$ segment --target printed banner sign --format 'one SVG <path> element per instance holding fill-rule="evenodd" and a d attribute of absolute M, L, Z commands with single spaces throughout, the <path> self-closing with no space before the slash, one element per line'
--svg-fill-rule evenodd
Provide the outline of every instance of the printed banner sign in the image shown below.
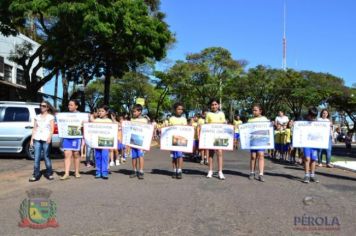
<path fill-rule="evenodd" d="M 150 150 L 153 133 L 154 127 L 150 124 L 140 123 L 125 121 L 122 125 L 122 143 L 125 145 L 135 148 L 143 150 Z"/>
<path fill-rule="evenodd" d="M 89 120 L 89 114 L 87 113 L 73 112 L 65 112 L 63 113 L 57 113 L 56 116 L 56 120 L 58 127 L 58 134 L 60 138 L 82 138 L 83 136 L 81 127 L 82 129 L 83 122 L 88 122 Z"/>
<path fill-rule="evenodd" d="M 322 149 L 328 149 L 330 136 L 330 122 L 326 121 L 295 121 L 293 128 L 293 147 L 302 147 Z"/>
<path fill-rule="evenodd" d="M 222 124 L 205 124 L 201 126 L 199 142 L 199 149 L 222 150 L 233 150 L 234 136 L 234 126 L 230 125 Z"/>
<path fill-rule="evenodd" d="M 274 149 L 274 131 L 273 126 L 271 122 L 251 122 L 253 123 L 248 123 L 242 124 L 239 126 L 240 132 L 240 141 L 241 149 L 248 149 L 252 150 L 261 149 Z"/>
<path fill-rule="evenodd" d="M 182 152 L 191 153 L 193 152 L 194 137 L 194 133 L 195 131 L 193 126 L 185 126 L 181 125 L 183 126 L 173 126 L 165 127 L 161 129 L 161 133 L 160 146 L 161 150 L 178 151 Z"/>
<path fill-rule="evenodd" d="M 91 148 L 100 149 L 115 149 L 117 148 L 118 140 L 118 124 L 116 123 L 102 123 L 96 122 L 90 123 L 86 122 L 85 124 L 84 122 L 84 137 L 86 142 Z"/>

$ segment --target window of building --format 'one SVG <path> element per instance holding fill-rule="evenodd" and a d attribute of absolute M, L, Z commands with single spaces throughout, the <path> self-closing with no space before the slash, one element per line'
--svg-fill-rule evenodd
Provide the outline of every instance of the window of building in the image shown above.
<path fill-rule="evenodd" d="M 0 56 L 0 79 L 3 80 L 4 78 L 4 58 Z"/>
<path fill-rule="evenodd" d="M 29 111 L 27 108 L 17 107 L 7 107 L 5 111 L 5 113 L 3 121 L 6 122 L 25 122 L 29 121 L 30 115 Z"/>
<path fill-rule="evenodd" d="M 26 83 L 24 79 L 24 75 L 23 70 L 19 69 L 17 69 L 16 82 L 16 83 L 20 85 L 24 85 L 25 87 Z"/>
<path fill-rule="evenodd" d="M 4 67 L 4 80 L 7 81 L 11 82 L 12 80 L 12 66 L 5 64 Z"/>

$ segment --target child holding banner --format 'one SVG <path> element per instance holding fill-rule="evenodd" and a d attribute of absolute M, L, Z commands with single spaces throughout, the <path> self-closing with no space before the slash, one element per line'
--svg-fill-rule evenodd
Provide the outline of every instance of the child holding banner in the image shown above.
<path fill-rule="evenodd" d="M 309 148 L 305 147 L 304 149 L 303 147 L 304 159 L 304 164 L 305 174 L 303 182 L 305 183 L 309 183 L 310 181 L 318 183 L 320 181 L 316 178 L 315 173 L 316 162 L 318 159 L 318 153 L 319 149 L 313 148 Z M 310 107 L 308 111 L 307 120 L 310 121 L 316 121 L 317 115 L 318 115 L 318 111 L 316 107 Z"/>
<path fill-rule="evenodd" d="M 211 99 L 209 103 L 210 108 L 210 112 L 207 113 L 205 123 L 209 124 L 213 123 L 222 124 L 226 123 L 225 114 L 221 111 L 220 110 L 220 102 L 216 99 Z M 212 178 L 213 174 L 213 157 L 215 153 L 216 153 L 218 161 L 218 175 L 219 179 L 223 180 L 226 178 L 225 177 L 222 171 L 223 167 L 223 151 L 221 150 L 209 150 L 209 156 L 208 163 L 209 169 L 208 173 L 207 178 Z"/>
<path fill-rule="evenodd" d="M 60 176 L 60 180 L 65 180 L 69 179 L 69 175 L 72 158 L 73 156 L 74 160 L 75 174 L 76 179 L 81 177 L 79 172 L 80 160 L 80 155 L 81 143 L 82 139 L 80 138 L 63 138 L 62 141 L 62 150 L 64 150 L 64 159 L 65 173 L 61 178 Z M 79 105 L 80 105 L 78 101 L 76 100 L 70 100 L 68 104 L 68 108 L 69 112 L 73 112 L 74 113 L 78 112 Z"/>
<path fill-rule="evenodd" d="M 174 115 L 169 118 L 169 126 L 182 125 L 187 125 L 187 120 L 186 118 L 182 116 L 184 109 L 183 104 L 179 102 L 178 102 L 174 104 Z M 172 178 L 182 179 L 182 175 L 183 157 L 183 152 L 173 151 L 171 153 L 172 160 L 173 172 Z"/>
<path fill-rule="evenodd" d="M 204 125 L 205 123 L 205 121 L 207 110 L 204 109 L 198 120 L 198 138 L 200 135 L 200 131 L 201 125 Z M 199 163 L 203 165 L 203 164 L 207 165 L 208 163 L 208 150 L 202 149 L 200 149 L 201 162 Z"/>
<path fill-rule="evenodd" d="M 235 120 L 234 118 L 233 124 L 235 129 L 234 140 L 234 148 L 237 150 L 238 149 L 240 136 L 239 131 L 239 124 L 240 126 L 243 122 L 241 120 L 239 115 L 235 115 Z"/>
<path fill-rule="evenodd" d="M 266 151 L 262 149 L 259 149 L 255 150 L 250 150 L 250 155 L 251 153 L 250 160 L 250 172 L 249 179 L 252 180 L 255 178 L 255 169 L 257 160 L 258 158 L 259 175 L 258 180 L 262 182 L 266 181 L 265 180 L 263 176 L 264 172 L 264 151 Z M 260 105 L 258 104 L 254 104 L 252 110 L 253 114 L 253 118 L 248 119 L 248 123 L 255 122 L 263 122 L 270 121 L 264 116 L 262 116 L 262 109 Z"/>
<path fill-rule="evenodd" d="M 108 179 L 109 169 L 108 171 L 109 163 L 109 150 L 107 149 L 95 149 L 95 153 L 96 173 L 95 178 L 102 178 L 107 180 Z M 98 108 L 98 118 L 94 120 L 94 122 L 107 123 L 112 123 L 112 119 L 108 118 L 109 114 L 109 107 L 105 105 L 102 106 Z"/>
<path fill-rule="evenodd" d="M 144 174 L 143 170 L 144 166 L 144 151 L 136 148 L 131 148 L 131 156 L 132 160 L 133 174 L 130 175 L 130 178 L 133 178 L 138 177 L 138 179 L 144 179 Z M 133 106 L 132 113 L 133 117 L 130 122 L 137 123 L 143 123 L 147 124 L 148 120 L 144 117 L 142 115 L 143 106 L 139 104 L 137 104 Z M 139 166 L 139 171 L 137 171 L 137 163 Z"/>

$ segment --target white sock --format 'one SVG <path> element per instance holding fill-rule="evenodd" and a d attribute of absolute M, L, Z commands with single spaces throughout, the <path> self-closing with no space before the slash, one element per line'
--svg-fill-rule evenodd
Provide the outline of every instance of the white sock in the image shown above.
<path fill-rule="evenodd" d="M 178 169 L 177 172 L 180 173 L 182 172 L 182 169 Z"/>

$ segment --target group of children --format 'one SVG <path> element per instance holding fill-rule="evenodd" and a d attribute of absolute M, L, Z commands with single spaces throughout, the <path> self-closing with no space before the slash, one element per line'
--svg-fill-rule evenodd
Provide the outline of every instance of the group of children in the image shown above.
<path fill-rule="evenodd" d="M 99 107 L 95 113 L 91 114 L 89 122 L 113 123 L 114 122 L 119 124 L 118 137 L 118 145 L 116 150 L 102 149 L 94 149 L 94 156 L 96 171 L 95 178 L 108 179 L 110 166 L 117 165 L 125 161 L 128 156 L 132 158 L 132 173 L 129 178 L 144 179 L 144 151 L 139 149 L 126 147 L 122 143 L 122 123 L 129 117 L 112 115 L 108 106 L 104 105 Z M 199 149 L 199 139 L 200 127 L 204 124 L 224 124 L 228 123 L 223 112 L 220 109 L 219 99 L 212 99 L 209 103 L 210 111 L 203 111 L 202 115 L 197 115 L 188 120 L 184 115 L 184 105 L 179 102 L 174 104 L 172 115 L 163 126 L 156 125 L 155 135 L 159 136 L 160 129 L 165 126 L 186 125 L 192 125 L 195 129 L 195 139 L 193 156 L 201 158 L 201 164 L 208 164 L 208 169 L 207 178 L 212 178 L 214 171 L 214 156 L 216 156 L 218 169 L 217 176 L 220 180 L 224 180 L 223 167 L 223 150 L 203 150 Z M 89 146 L 84 148 L 85 144 L 83 139 L 70 139 L 64 138 L 62 141 L 62 148 L 64 151 L 64 175 L 59 179 L 64 180 L 70 179 L 69 175 L 70 165 L 73 157 L 75 168 L 75 177 L 80 178 L 79 168 L 80 158 L 79 152 L 81 148 L 86 151 L 87 161 L 86 165 L 90 166 L 90 153 L 92 153 Z M 287 159 L 291 156 L 291 146 L 292 128 L 293 122 L 291 120 L 286 124 L 276 123 L 275 138 L 276 149 L 270 152 L 272 158 L 276 158 L 293 161 L 292 159 Z M 250 169 L 249 180 L 256 179 L 264 183 L 264 159 L 266 150 L 261 149 L 259 150 L 250 150 Z M 315 163 L 318 159 L 317 154 L 318 151 L 311 148 L 303 148 L 305 175 L 304 182 L 309 183 L 310 181 L 319 182 L 315 176 Z M 170 153 L 172 161 L 172 178 L 182 179 L 182 173 L 184 153 L 176 151 Z M 149 118 L 142 115 L 143 107 L 137 103 L 132 109 L 132 113 L 131 122 L 144 123 L 149 123 Z M 252 106 L 252 117 L 246 122 L 269 122 L 268 118 L 262 115 L 262 107 L 257 104 Z M 238 149 L 239 143 L 239 127 L 242 123 L 239 116 L 236 116 L 233 123 L 235 130 L 235 138 L 234 147 Z M 311 121 L 316 120 L 318 110 L 314 107 L 309 109 L 307 119 Z M 77 112 L 79 104 L 76 100 L 71 100 L 68 106 L 69 112 Z"/>

